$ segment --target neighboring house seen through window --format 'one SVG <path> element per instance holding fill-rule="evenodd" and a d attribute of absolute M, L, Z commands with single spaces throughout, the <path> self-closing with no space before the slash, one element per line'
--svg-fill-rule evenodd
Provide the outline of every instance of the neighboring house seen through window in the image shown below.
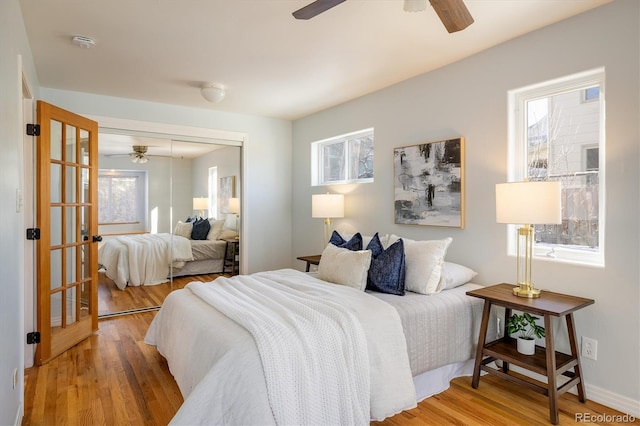
<path fill-rule="evenodd" d="M 311 156 L 312 186 L 348 183 L 356 183 L 373 182 L 374 132 L 372 128 L 319 141 L 312 143 Z"/>
<path fill-rule="evenodd" d="M 604 171 L 601 167 L 604 163 L 604 70 L 597 70 L 509 92 L 510 112 L 510 141 L 509 176 L 511 181 L 521 181 L 527 179 L 534 181 L 560 181 L 562 186 L 562 223 L 555 225 L 535 225 L 535 255 L 551 257 L 561 260 L 599 265 L 604 265 Z M 510 253 L 515 245 L 515 237 L 510 237 Z"/>

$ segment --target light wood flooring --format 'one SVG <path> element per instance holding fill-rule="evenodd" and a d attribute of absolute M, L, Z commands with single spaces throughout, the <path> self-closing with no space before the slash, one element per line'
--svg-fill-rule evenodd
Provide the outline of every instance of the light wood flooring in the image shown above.
<path fill-rule="evenodd" d="M 116 285 L 114 281 L 107 277 L 104 272 L 100 272 L 98 283 L 98 311 L 99 315 L 106 315 L 118 312 L 128 311 L 134 309 L 149 308 L 161 305 L 165 297 L 174 289 L 182 288 L 191 281 L 201 281 L 205 282 L 212 281 L 224 274 L 207 274 L 194 276 L 178 277 L 174 278 L 173 283 L 169 282 L 150 286 L 135 286 L 131 287 L 127 286 L 124 290 L 120 290 Z"/>
<path fill-rule="evenodd" d="M 183 400 L 177 386 L 168 369 L 166 362 L 154 347 L 146 345 L 143 341 L 147 329 L 156 312 L 146 312 L 101 320 L 97 333 L 44 366 L 25 369 L 25 414 L 22 425 L 166 425 L 177 411 Z M 376 425 L 549 425 L 546 398 L 540 394 L 494 377 L 482 377 L 478 390 L 471 389 L 469 376 L 452 380 L 450 389 L 420 403 L 418 408 L 401 413 Z M 560 425 L 579 424 L 575 419 L 575 413 L 589 413 L 593 415 L 620 413 L 591 401 L 581 405 L 575 395 L 565 394 L 559 399 Z M 608 425 L 613 423 L 594 421 L 593 425 Z"/>

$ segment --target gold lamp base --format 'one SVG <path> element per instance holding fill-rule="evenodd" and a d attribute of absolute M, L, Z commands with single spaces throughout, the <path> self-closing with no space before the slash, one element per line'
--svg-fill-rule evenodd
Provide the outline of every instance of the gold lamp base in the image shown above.
<path fill-rule="evenodd" d="M 540 297 L 541 290 L 537 289 L 532 286 L 525 284 L 520 284 L 519 287 L 513 287 L 513 294 L 519 297 L 528 298 L 536 298 Z"/>

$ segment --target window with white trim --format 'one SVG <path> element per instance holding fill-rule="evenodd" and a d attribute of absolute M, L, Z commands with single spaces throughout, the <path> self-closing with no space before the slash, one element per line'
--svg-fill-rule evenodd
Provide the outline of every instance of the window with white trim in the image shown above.
<path fill-rule="evenodd" d="M 98 221 L 100 225 L 129 224 L 141 224 L 146 227 L 146 219 L 145 208 L 147 200 L 147 172 L 143 170 L 99 170 L 98 177 Z"/>
<path fill-rule="evenodd" d="M 217 167 L 210 167 L 208 170 L 208 194 L 209 204 L 208 217 L 218 217 L 217 206 L 218 193 L 217 188 L 218 188 Z"/>
<path fill-rule="evenodd" d="M 312 185 L 316 186 L 323 185 L 374 182 L 373 166 L 374 150 L 374 130 L 371 128 L 311 143 L 311 173 Z"/>
<path fill-rule="evenodd" d="M 604 265 L 604 159 L 605 148 L 604 69 L 599 69 L 520 89 L 509 91 L 509 180 L 560 181 L 562 186 L 562 223 L 557 225 L 535 225 L 535 235 L 534 256 L 600 266 Z M 515 231 L 509 233 L 509 254 L 515 254 Z"/>

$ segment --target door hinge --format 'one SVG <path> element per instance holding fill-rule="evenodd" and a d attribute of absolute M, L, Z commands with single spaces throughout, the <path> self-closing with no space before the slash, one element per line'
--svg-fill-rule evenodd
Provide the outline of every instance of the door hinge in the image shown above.
<path fill-rule="evenodd" d="M 28 332 L 26 336 L 27 340 L 27 344 L 36 344 L 40 343 L 40 332 L 30 332 L 29 334 Z"/>
<path fill-rule="evenodd" d="M 28 228 L 26 231 L 26 236 L 27 240 L 39 240 L 40 238 L 40 229 L 38 228 Z"/>
<path fill-rule="evenodd" d="M 27 124 L 26 127 L 26 134 L 32 136 L 40 136 L 40 125 L 38 124 Z"/>

